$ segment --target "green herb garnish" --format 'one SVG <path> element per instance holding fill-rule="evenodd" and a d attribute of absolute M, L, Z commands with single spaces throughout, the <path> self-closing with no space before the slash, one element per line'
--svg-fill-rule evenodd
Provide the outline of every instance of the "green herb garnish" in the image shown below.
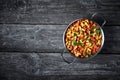
<path fill-rule="evenodd" d="M 74 36 L 78 36 L 78 33 L 76 32 L 75 31 Z"/>
<path fill-rule="evenodd" d="M 75 39 L 74 38 L 73 43 L 74 46 L 78 44 L 77 43 Z"/>
<path fill-rule="evenodd" d="M 84 46 L 84 44 L 80 41 L 78 41 L 78 44 L 82 46 Z"/>
<path fill-rule="evenodd" d="M 87 54 L 86 50 L 87 51 L 86 49 L 82 52 L 86 55 Z"/>
<path fill-rule="evenodd" d="M 94 27 L 96 34 L 99 34 L 101 32 L 100 28 L 97 28 L 96 26 Z"/>
<path fill-rule="evenodd" d="M 85 58 L 88 58 L 89 56 L 87 53 L 87 49 L 85 49 L 83 53 L 85 54 Z"/>
<path fill-rule="evenodd" d="M 91 39 L 88 39 L 89 42 L 91 42 Z"/>
<path fill-rule="evenodd" d="M 100 29 L 96 29 L 96 34 L 98 34 L 102 31 Z"/>
<path fill-rule="evenodd" d="M 89 34 L 86 34 L 86 36 L 89 36 Z"/>

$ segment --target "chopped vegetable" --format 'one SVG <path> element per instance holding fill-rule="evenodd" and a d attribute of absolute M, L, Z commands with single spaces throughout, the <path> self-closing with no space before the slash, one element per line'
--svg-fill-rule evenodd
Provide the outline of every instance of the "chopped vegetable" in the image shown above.
<path fill-rule="evenodd" d="M 89 34 L 86 34 L 86 36 L 89 36 Z"/>
<path fill-rule="evenodd" d="M 78 33 L 76 32 L 75 31 L 74 36 L 78 36 Z"/>
<path fill-rule="evenodd" d="M 74 46 L 78 44 L 77 43 L 75 39 L 74 38 L 73 44 Z"/>
<path fill-rule="evenodd" d="M 98 34 L 102 31 L 100 29 L 96 29 L 96 34 Z"/>
<path fill-rule="evenodd" d="M 88 39 L 89 42 L 91 42 L 91 39 Z"/>
<path fill-rule="evenodd" d="M 83 47 L 84 45 L 81 41 L 77 41 L 79 42 L 77 43 Z"/>

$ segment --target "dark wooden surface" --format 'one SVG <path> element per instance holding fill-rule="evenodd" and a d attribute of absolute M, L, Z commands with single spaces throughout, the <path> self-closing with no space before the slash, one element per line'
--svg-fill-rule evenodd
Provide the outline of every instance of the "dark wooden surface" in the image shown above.
<path fill-rule="evenodd" d="M 62 52 L 65 48 L 63 44 L 63 33 L 67 25 L 23 25 L 5 24 L 1 24 L 0 27 L 1 28 L 0 33 L 1 42 L 0 43 L 0 51 L 6 51 L 13 52 L 11 51 L 28 52 Z M 120 31 L 120 26 L 104 26 L 103 28 L 105 35 L 105 43 L 103 49 L 102 48 L 102 53 L 119 53 L 120 51 Z"/>
<path fill-rule="evenodd" d="M 115 76 L 120 79 L 119 77 L 120 73 L 119 74 L 120 66 L 120 55 L 110 54 L 112 55 L 104 54 L 105 55 L 101 54 L 97 55 L 96 57 L 88 61 L 84 61 L 78 60 L 74 63 L 69 65 L 62 60 L 60 53 L 13 53 L 1 52 L 0 60 L 0 64 L 1 68 L 0 67 L 1 76 L 5 77 L 14 78 L 18 78 L 20 76 L 22 78 L 27 78 L 31 77 L 38 78 L 42 76 L 56 76 L 54 75 L 60 76 L 64 75 L 65 76 L 82 76 L 80 77 L 81 79 L 83 75 L 84 76 L 87 78 L 84 80 L 87 80 L 89 75 L 90 77 L 91 75 L 91 79 L 90 80 L 94 78 L 98 79 L 98 77 L 102 76 L 104 76 L 100 78 L 108 77 L 109 80 L 111 77 L 111 76 Z M 68 53 L 65 53 L 69 59 L 70 57 L 71 59 L 70 55 L 67 55 Z M 112 77 L 112 79 L 116 78 L 114 77 Z"/>
<path fill-rule="evenodd" d="M 6 0 L 1 0 L 1 4 L 0 23 L 20 24 L 55 24 L 67 24 L 73 20 L 80 18 L 87 17 L 96 12 L 103 13 L 108 23 L 106 24 L 109 25 L 120 25 L 119 16 L 120 18 L 120 4 L 119 0 L 90 0 L 92 1 L 86 0 L 68 0 L 70 1 L 64 0 L 29 0 Z"/>
<path fill-rule="evenodd" d="M 0 0 L 0 80 L 57 80 L 67 80 L 65 79 L 74 80 L 80 79 L 89 80 L 120 80 L 120 44 L 120 1 L 118 0 Z M 63 44 L 63 38 L 62 40 L 63 33 L 67 26 L 70 22 L 76 19 L 83 18 L 90 18 L 93 13 L 102 13 L 107 22 L 103 28 L 105 35 L 105 43 L 101 52 L 95 57 L 89 61 L 84 61 L 76 60 L 75 63 L 69 65 L 63 61 L 61 57 L 61 52 L 66 49 L 65 48 Z M 65 54 L 70 61 L 72 59 L 68 52 Z"/>

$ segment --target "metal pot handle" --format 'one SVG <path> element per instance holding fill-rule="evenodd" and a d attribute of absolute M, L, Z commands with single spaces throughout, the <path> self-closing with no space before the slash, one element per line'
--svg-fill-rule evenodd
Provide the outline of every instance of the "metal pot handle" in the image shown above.
<path fill-rule="evenodd" d="M 103 18 L 102 14 L 98 13 L 94 13 L 91 17 L 92 20 L 96 22 L 102 27 L 105 25 L 106 21 L 104 17 Z"/>
<path fill-rule="evenodd" d="M 77 59 L 75 58 L 71 61 L 69 61 L 65 58 L 63 54 L 64 54 L 65 50 L 61 53 L 62 58 L 66 63 L 71 64 Z"/>

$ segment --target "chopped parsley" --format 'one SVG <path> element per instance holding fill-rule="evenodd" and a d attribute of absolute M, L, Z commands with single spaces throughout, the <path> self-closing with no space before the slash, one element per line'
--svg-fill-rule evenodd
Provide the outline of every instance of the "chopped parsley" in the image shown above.
<path fill-rule="evenodd" d="M 84 44 L 80 41 L 78 41 L 78 44 L 82 46 L 84 46 Z"/>
<path fill-rule="evenodd" d="M 75 31 L 74 36 L 78 36 L 78 33 L 76 32 Z"/>
<path fill-rule="evenodd" d="M 89 36 L 89 34 L 86 34 L 86 36 Z"/>
<path fill-rule="evenodd" d="M 77 42 L 74 38 L 73 43 L 74 46 L 77 45 Z"/>
<path fill-rule="evenodd" d="M 100 29 L 96 29 L 96 34 L 102 33 L 101 32 L 101 30 Z"/>
<path fill-rule="evenodd" d="M 101 33 L 101 31 L 99 27 L 98 29 L 95 25 L 94 30 L 95 28 L 95 33 L 97 34 Z"/>
<path fill-rule="evenodd" d="M 91 42 L 91 39 L 88 39 L 89 42 Z"/>

